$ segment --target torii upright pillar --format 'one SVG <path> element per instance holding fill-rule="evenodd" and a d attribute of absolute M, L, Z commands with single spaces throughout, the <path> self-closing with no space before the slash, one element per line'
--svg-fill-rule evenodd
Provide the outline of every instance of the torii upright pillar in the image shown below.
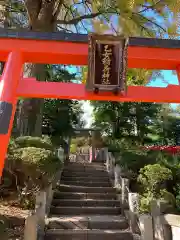
<path fill-rule="evenodd" d="M 14 117 L 16 108 L 17 98 L 17 89 L 22 71 L 22 65 L 23 63 L 21 53 L 17 52 L 11 52 L 8 56 L 2 76 L 0 82 L 0 178 L 2 175 L 2 170 L 4 166 L 4 160 L 6 157 L 6 153 L 9 140 L 13 124 Z"/>

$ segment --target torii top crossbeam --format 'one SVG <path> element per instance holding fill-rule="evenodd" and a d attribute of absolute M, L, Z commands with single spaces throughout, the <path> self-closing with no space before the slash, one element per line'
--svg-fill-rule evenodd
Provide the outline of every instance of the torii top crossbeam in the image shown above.
<path fill-rule="evenodd" d="M 30 62 L 56 64 L 85 65 L 87 65 L 88 46 L 87 43 L 88 40 L 87 35 L 83 34 L 65 33 L 51 33 L 29 32 L 17 32 L 10 30 L 4 32 L 0 31 L 0 51 L 1 53 L 0 58 L 1 62 L 6 60 L 9 52 L 16 50 L 23 52 L 23 57 L 25 62 Z M 180 64 L 180 41 L 178 40 L 161 39 L 147 38 L 135 38 L 133 37 L 129 39 L 128 60 L 128 67 L 131 68 L 160 69 L 176 70 L 178 65 Z"/>
<path fill-rule="evenodd" d="M 0 61 L 5 61 L 6 63 L 0 82 L 0 175 L 1 177 L 4 161 L 12 127 L 18 97 L 49 98 L 75 99 L 86 100 L 131 101 L 160 102 L 175 102 L 180 103 L 180 86 L 169 85 L 167 88 L 161 88 L 138 86 L 128 86 L 126 96 L 114 95 L 110 92 L 106 92 L 97 94 L 86 91 L 84 84 L 48 82 L 39 82 L 32 78 L 22 79 L 22 67 L 25 62 L 57 64 L 87 65 L 88 55 L 88 50 L 87 35 L 60 33 L 45 33 L 23 32 L 17 32 L 10 30 L 0 31 Z M 162 69 L 177 70 L 179 80 L 180 78 L 180 41 L 174 40 L 161 40 L 146 38 L 130 38 L 128 49 L 128 68 Z"/>
<path fill-rule="evenodd" d="M 87 35 L 80 34 L 64 33 L 16 32 L 8 29 L 8 31 L 0 32 L 0 61 L 6 61 L 7 57 L 10 52 L 22 52 L 23 62 L 46 63 L 79 65 L 87 65 L 88 53 Z M 123 97 L 118 96 L 114 96 L 110 93 L 106 93 L 97 95 L 87 92 L 85 88 L 84 84 L 66 83 L 56 83 L 38 82 L 34 79 L 20 80 L 17 91 L 17 95 L 22 97 L 55 98 L 87 100 L 97 100 L 132 101 L 159 102 L 180 102 L 179 86 L 170 85 L 166 88 L 135 86 L 128 86 L 127 95 Z M 128 50 L 128 68 L 160 69 L 179 70 L 180 62 L 180 41 L 176 40 L 141 38 L 130 38 Z M 171 93 L 173 90 L 173 96 Z"/>
<path fill-rule="evenodd" d="M 22 52 L 23 62 L 46 63 L 79 65 L 87 65 L 88 52 L 87 35 L 80 34 L 54 33 L 16 32 L 8 29 L 8 31 L 0 32 L 0 61 L 6 61 L 7 57 L 10 52 Z M 110 93 L 95 95 L 86 91 L 84 84 L 66 83 L 59 83 L 35 82 L 35 79 L 27 79 L 19 82 L 19 86 L 17 92 L 17 96 L 28 97 L 36 97 L 41 98 L 48 97 L 50 98 L 79 99 L 123 101 L 134 101 L 157 102 L 180 102 L 179 88 L 178 86 L 170 85 L 166 88 L 136 86 L 128 87 L 127 95 L 125 97 L 115 96 Z M 160 69 L 179 70 L 180 62 L 180 41 L 176 40 L 166 40 L 146 38 L 130 38 L 128 50 L 128 68 Z M 173 90 L 173 96 L 171 93 Z"/>

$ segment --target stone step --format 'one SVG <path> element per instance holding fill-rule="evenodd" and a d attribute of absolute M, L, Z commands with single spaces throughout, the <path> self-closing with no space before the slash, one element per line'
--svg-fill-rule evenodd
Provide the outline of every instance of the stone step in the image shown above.
<path fill-rule="evenodd" d="M 67 167 L 72 168 L 70 167 L 79 168 L 86 168 L 93 169 L 91 168 L 98 169 L 106 169 L 107 166 L 104 164 L 96 163 L 98 164 L 86 163 L 82 164 L 84 163 L 80 164 L 82 163 L 75 164 L 77 163 L 71 163 L 69 164 L 68 164 L 64 167 Z"/>
<path fill-rule="evenodd" d="M 72 171 L 76 170 L 77 172 L 77 170 L 84 171 L 106 171 L 107 168 L 104 166 L 82 166 L 84 165 L 78 166 L 68 165 L 63 168 L 69 170 L 74 170 Z"/>
<path fill-rule="evenodd" d="M 78 170 L 74 169 L 71 170 L 65 169 L 64 168 L 63 173 L 68 173 L 68 172 L 74 175 L 78 175 L 76 174 L 82 175 L 80 174 L 86 175 L 84 174 L 89 175 L 95 176 L 99 174 L 101 175 L 99 176 L 108 176 L 108 172 L 107 171 L 93 170 L 85 170 L 81 169 L 83 170 L 77 169 Z"/>
<path fill-rule="evenodd" d="M 101 171 L 97 172 L 98 171 L 87 172 L 81 171 L 83 172 L 79 172 L 73 171 L 75 172 L 69 171 L 63 171 L 62 176 L 68 177 L 72 176 L 75 177 L 79 177 L 77 176 L 82 177 L 87 177 L 85 176 L 94 177 L 107 177 L 108 175 L 108 173 L 106 172 Z"/>
<path fill-rule="evenodd" d="M 84 216 L 80 215 L 82 216 L 69 216 L 57 217 L 53 216 L 48 219 L 47 224 L 47 228 L 50 229 L 65 229 L 63 230 L 70 229 L 107 229 L 111 230 L 118 229 L 127 229 L 128 227 L 128 223 L 124 216 L 120 216 L 112 215 L 110 216 L 106 215 L 96 216 L 98 215 L 90 216 Z"/>
<path fill-rule="evenodd" d="M 83 166 L 88 167 L 105 167 L 105 164 L 103 163 L 90 162 L 92 163 L 88 162 L 81 163 L 79 162 L 80 163 L 76 162 L 70 162 L 66 165 L 69 166 L 73 166 L 78 167 L 79 165 L 79 167 Z"/>
<path fill-rule="evenodd" d="M 97 159 L 95 160 L 96 164 L 100 164 L 105 165 L 106 161 L 101 159 Z"/>
<path fill-rule="evenodd" d="M 59 186 L 59 190 L 62 192 L 74 192 L 91 193 L 114 193 L 117 191 L 114 188 L 110 187 L 90 187 L 82 186 L 68 185 L 62 184 Z"/>
<path fill-rule="evenodd" d="M 93 171 L 91 170 L 97 171 L 95 170 L 100 171 L 106 171 L 106 166 L 100 165 L 101 166 L 96 165 L 92 166 L 94 165 L 91 166 L 81 165 L 68 165 L 63 168 L 66 170 L 76 170 L 80 169 L 80 171 L 85 171 L 83 170 L 89 171 Z"/>
<path fill-rule="evenodd" d="M 56 191 L 54 194 L 54 199 L 68 199 L 66 200 L 73 199 L 104 199 L 102 200 L 111 199 L 116 199 L 116 193 L 85 193 L 79 192 L 81 193 L 77 192 L 64 192 Z"/>
<path fill-rule="evenodd" d="M 96 214 L 113 215 L 117 215 L 121 213 L 121 211 L 120 207 L 64 207 L 66 206 L 60 207 L 53 207 L 52 205 L 50 212 L 51 214 L 55 215 L 84 215 L 89 214 L 93 215 Z"/>
<path fill-rule="evenodd" d="M 96 169 L 82 168 L 64 168 L 63 171 L 66 172 L 77 173 L 75 172 L 81 173 L 85 173 L 83 172 L 91 174 L 95 173 L 98 174 L 98 173 L 103 174 L 107 174 L 109 173 L 105 170 L 107 169 L 100 170 Z"/>
<path fill-rule="evenodd" d="M 88 181 L 95 182 L 110 182 L 109 177 L 109 176 L 100 177 L 98 176 L 92 176 L 94 177 L 90 176 L 83 176 L 85 177 L 77 176 L 70 176 L 68 177 L 62 176 L 61 180 L 64 181 L 75 181 L 90 182 Z"/>
<path fill-rule="evenodd" d="M 82 200 L 66 199 L 53 199 L 52 204 L 52 206 L 66 206 L 83 207 L 87 206 L 88 207 L 103 207 L 101 206 L 108 207 L 120 207 L 120 201 L 116 200 L 96 200 L 86 199 Z"/>
<path fill-rule="evenodd" d="M 47 231 L 44 239 L 47 240 L 96 240 L 94 239 L 103 240 L 133 240 L 133 236 L 132 235 L 129 231 L 111 230 L 112 231 L 106 230 L 58 230 L 51 229 Z"/>
<path fill-rule="evenodd" d="M 101 164 L 69 164 L 65 166 L 65 168 L 72 169 L 78 168 L 81 169 L 86 168 L 88 170 L 92 169 L 97 170 L 106 170 L 107 168 L 105 165 Z"/>
<path fill-rule="evenodd" d="M 80 186 L 95 187 L 112 187 L 111 183 L 109 182 L 104 182 L 106 181 L 102 182 L 100 182 L 96 181 L 98 182 L 94 181 L 92 183 L 89 179 L 89 181 L 68 181 L 63 180 L 62 179 L 61 184 L 66 185 L 71 185 Z"/>

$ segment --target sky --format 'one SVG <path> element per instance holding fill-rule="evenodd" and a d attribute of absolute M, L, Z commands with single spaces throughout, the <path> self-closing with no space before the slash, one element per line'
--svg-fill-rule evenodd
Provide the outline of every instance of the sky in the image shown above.
<path fill-rule="evenodd" d="M 148 84 L 149 86 L 160 87 L 165 87 L 169 84 L 179 85 L 178 84 L 178 80 L 177 75 L 172 73 L 173 72 L 168 70 L 164 70 L 160 72 L 163 74 L 164 80 L 163 80 L 160 78 L 152 79 L 150 83 Z"/>

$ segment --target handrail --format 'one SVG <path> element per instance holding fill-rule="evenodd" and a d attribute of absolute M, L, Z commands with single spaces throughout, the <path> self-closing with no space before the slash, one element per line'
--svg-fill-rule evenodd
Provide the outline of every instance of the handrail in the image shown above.
<path fill-rule="evenodd" d="M 171 225 L 169 226 L 179 227 L 180 229 L 180 215 L 170 214 L 166 214 L 162 216 L 161 215 L 161 220 L 163 223 L 164 224 Z"/>
<path fill-rule="evenodd" d="M 141 229 L 138 217 L 139 215 L 139 194 L 137 193 L 132 193 L 129 187 L 130 179 L 123 177 L 126 176 L 126 175 L 121 167 L 117 164 L 116 165 L 116 160 L 112 153 L 107 150 L 109 149 L 104 149 L 104 150 L 106 154 L 106 160 L 105 164 L 110 176 L 113 186 L 116 188 L 117 192 L 117 197 L 121 204 L 122 214 L 125 215 L 129 222 L 130 228 L 133 233 L 139 235 Z M 153 240 L 152 238 L 147 239 L 147 235 L 142 235 L 142 240 Z M 145 226 L 147 219 L 142 219 L 141 221 L 141 225 Z"/>

